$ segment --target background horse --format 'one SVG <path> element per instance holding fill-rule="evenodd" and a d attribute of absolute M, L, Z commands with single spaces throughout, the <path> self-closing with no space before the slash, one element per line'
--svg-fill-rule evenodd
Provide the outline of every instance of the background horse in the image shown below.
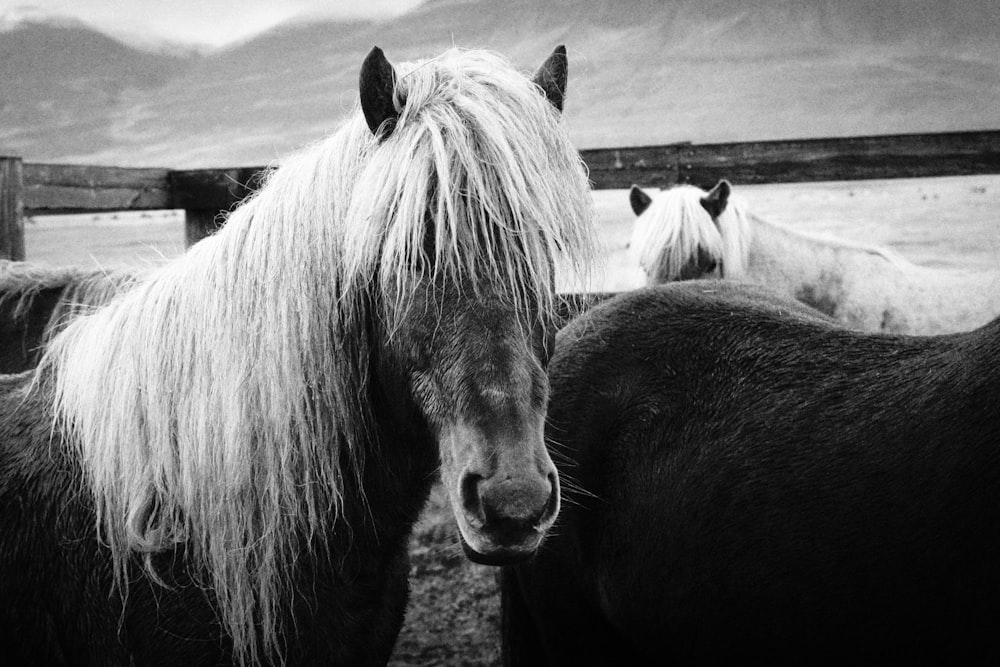
<path fill-rule="evenodd" d="M 77 314 L 89 312 L 96 306 L 106 303 L 137 280 L 136 274 L 120 271 L 86 270 L 75 268 L 49 268 L 38 265 L 2 260 L 0 264 L 0 374 L 17 373 L 35 366 L 45 344 Z"/>
<path fill-rule="evenodd" d="M 530 80 L 492 53 L 456 50 L 396 69 L 376 47 L 361 66 L 359 110 L 331 137 L 282 163 L 258 192 L 232 213 L 225 227 L 91 315 L 77 317 L 52 341 L 35 373 L 4 377 L 0 385 L 0 645 L 20 662 L 54 664 L 385 663 L 399 629 L 407 594 L 407 537 L 439 467 L 468 556 L 487 563 L 508 563 L 532 555 L 559 508 L 558 480 L 542 438 L 548 383 L 544 369 L 554 340 L 556 262 L 578 267 L 593 254 L 593 212 L 585 171 L 560 119 L 567 73 L 565 50 L 560 46 Z"/>
<path fill-rule="evenodd" d="M 646 273 L 648 284 L 710 276 L 760 283 L 807 303 L 852 328 L 868 331 L 929 334 L 970 330 L 1000 315 L 1000 271 L 937 269 L 918 266 L 885 249 L 803 234 L 755 216 L 738 197 L 730 197 L 730 183 L 721 180 L 709 193 L 692 186 L 677 186 L 651 197 L 634 185 L 629 198 L 637 218 L 630 243 L 630 254 Z"/>
<path fill-rule="evenodd" d="M 885 336 L 847 331 L 789 300 L 761 297 L 756 287 L 699 280 L 637 290 L 594 307 L 562 330 L 550 368 L 551 394 L 547 435 L 563 479 L 564 507 L 556 526 L 535 559 L 504 572 L 504 633 L 507 664 L 570 664 L 733 663 L 962 662 L 998 653 L 995 630 L 1000 620 L 1000 450 L 1000 319 L 970 333 L 930 337 Z"/>

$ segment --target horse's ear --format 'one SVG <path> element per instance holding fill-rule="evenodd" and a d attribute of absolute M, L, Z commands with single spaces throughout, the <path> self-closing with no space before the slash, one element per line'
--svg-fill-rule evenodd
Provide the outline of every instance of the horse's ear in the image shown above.
<path fill-rule="evenodd" d="M 565 46 L 559 44 L 533 75 L 532 81 L 540 88 L 548 100 L 558 111 L 562 111 L 566 92 L 568 75 L 568 60 Z"/>
<path fill-rule="evenodd" d="M 633 184 L 630 190 L 629 199 L 632 209 L 636 216 L 641 216 L 652 203 L 652 198 L 636 185 Z"/>
<path fill-rule="evenodd" d="M 731 187 L 728 181 L 723 179 L 718 182 L 709 192 L 700 199 L 700 203 L 713 219 L 718 218 L 724 211 L 727 205 Z"/>
<path fill-rule="evenodd" d="M 359 78 L 360 99 L 362 108 L 367 124 L 373 134 L 380 135 L 383 140 L 392 133 L 400 112 L 395 106 L 393 100 L 394 90 L 397 77 L 395 70 L 380 48 L 375 45 L 367 55 L 362 65 Z"/>

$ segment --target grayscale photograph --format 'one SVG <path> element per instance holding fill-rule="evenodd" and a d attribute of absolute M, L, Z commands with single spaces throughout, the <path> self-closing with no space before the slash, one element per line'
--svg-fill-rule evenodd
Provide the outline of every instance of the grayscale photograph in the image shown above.
<path fill-rule="evenodd" d="M 499 666 L 993 664 L 1000 660 L 1000 3 L 982 0 L 0 0 L 0 664 L 18 667 Z"/>

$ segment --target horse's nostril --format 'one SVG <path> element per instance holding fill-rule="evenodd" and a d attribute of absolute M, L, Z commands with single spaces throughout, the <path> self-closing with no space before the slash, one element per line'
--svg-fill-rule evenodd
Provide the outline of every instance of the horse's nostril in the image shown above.
<path fill-rule="evenodd" d="M 553 472 L 548 474 L 548 479 L 550 486 L 550 493 L 548 501 L 544 509 L 544 514 L 541 521 L 545 521 L 554 518 L 554 515 L 558 512 L 560 499 L 560 489 L 557 474 Z"/>
<path fill-rule="evenodd" d="M 471 473 L 464 475 L 460 485 L 460 490 L 461 500 L 463 508 L 468 515 L 476 518 L 481 521 L 485 519 L 483 515 L 483 505 L 480 498 L 479 485 L 483 476 Z"/>

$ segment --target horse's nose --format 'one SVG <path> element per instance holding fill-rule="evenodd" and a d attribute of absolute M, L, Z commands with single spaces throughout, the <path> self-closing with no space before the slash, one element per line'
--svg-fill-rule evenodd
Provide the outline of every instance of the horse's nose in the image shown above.
<path fill-rule="evenodd" d="M 463 481 L 461 489 L 463 506 L 468 520 L 489 536 L 496 546 L 511 546 L 523 543 L 527 536 L 536 534 L 544 528 L 557 510 L 558 504 L 558 488 L 552 472 L 545 476 L 539 474 L 521 478 L 488 479 L 470 473 Z"/>

